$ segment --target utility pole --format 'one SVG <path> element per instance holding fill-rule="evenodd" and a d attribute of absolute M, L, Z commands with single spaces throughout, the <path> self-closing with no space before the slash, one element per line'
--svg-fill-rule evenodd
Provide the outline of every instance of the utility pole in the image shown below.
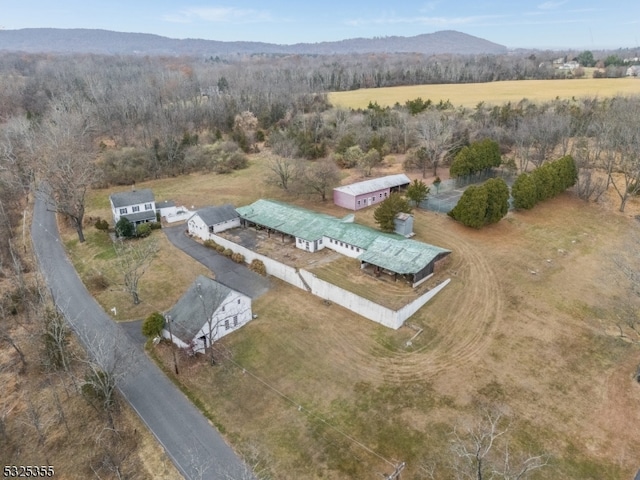
<path fill-rule="evenodd" d="M 171 344 L 171 349 L 173 356 L 174 365 L 175 373 L 176 375 L 180 375 L 179 374 L 178 364 L 175 351 L 176 344 L 174 342 L 172 332 L 171 322 L 172 320 L 171 315 L 166 314 L 165 318 L 167 322 L 166 322 L 169 328 L 169 332 L 172 345 Z"/>
<path fill-rule="evenodd" d="M 400 479 L 400 475 L 401 471 L 405 468 L 406 464 L 405 462 L 402 462 L 397 465 L 396 465 L 395 469 L 393 473 L 385 477 L 385 480 L 395 480 Z"/>

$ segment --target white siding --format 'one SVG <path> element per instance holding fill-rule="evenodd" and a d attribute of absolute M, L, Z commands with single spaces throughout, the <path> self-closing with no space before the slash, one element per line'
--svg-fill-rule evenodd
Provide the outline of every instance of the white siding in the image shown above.
<path fill-rule="evenodd" d="M 360 255 L 365 252 L 365 250 L 349 244 L 327 237 L 323 237 L 323 242 L 324 246 L 341 254 L 352 258 L 356 258 Z"/>

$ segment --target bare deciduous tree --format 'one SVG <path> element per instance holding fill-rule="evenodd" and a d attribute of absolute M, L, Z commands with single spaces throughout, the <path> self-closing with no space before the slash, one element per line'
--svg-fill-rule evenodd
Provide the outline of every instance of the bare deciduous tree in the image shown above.
<path fill-rule="evenodd" d="M 607 113 L 607 119 L 609 126 L 604 133 L 606 148 L 605 163 L 608 176 L 608 184 L 613 186 L 620 199 L 619 211 L 623 213 L 630 196 L 640 193 L 640 157 L 637 153 L 640 149 L 640 132 L 637 127 L 637 119 L 640 115 L 640 100 L 628 98 L 627 99 L 617 98 L 612 101 Z"/>
<path fill-rule="evenodd" d="M 340 183 L 340 172 L 334 161 L 330 159 L 322 159 L 308 164 L 303 174 L 303 184 L 308 193 L 318 194 L 324 202 L 329 192 Z"/>
<path fill-rule="evenodd" d="M 457 119 L 451 115 L 437 111 L 428 111 L 421 115 L 417 123 L 416 128 L 419 146 L 415 167 L 419 169 L 422 173 L 424 179 L 428 168 L 433 168 L 433 175 L 437 177 L 437 168 L 454 149 L 459 146 L 461 139 L 456 135 L 457 131 Z"/>
<path fill-rule="evenodd" d="M 83 222 L 85 211 L 85 198 L 88 188 L 98 179 L 98 171 L 94 163 L 94 150 L 90 134 L 92 128 L 87 117 L 61 102 L 54 105 L 47 117 L 40 125 L 36 135 L 39 141 L 37 152 L 40 158 L 40 179 L 48 186 L 39 190 L 51 210 L 62 215 L 69 220 L 76 231 L 80 242 L 84 242 Z"/>
<path fill-rule="evenodd" d="M 159 248 L 157 242 L 151 238 L 144 240 L 117 241 L 114 247 L 117 257 L 117 265 L 120 272 L 123 276 L 124 284 L 126 290 L 132 297 L 134 305 L 140 303 L 138 284 L 140 280 L 149 267 Z"/>
<path fill-rule="evenodd" d="M 484 412 L 481 419 L 475 423 L 455 428 L 452 434 L 451 450 L 453 454 L 452 470 L 455 479 L 482 480 L 503 479 L 507 480 L 518 479 L 525 479 L 532 471 L 542 468 L 548 464 L 548 458 L 544 455 L 535 455 L 515 456 L 510 449 L 507 434 L 510 426 L 500 411 L 490 410 Z"/>
<path fill-rule="evenodd" d="M 268 162 L 269 175 L 267 179 L 267 182 L 277 186 L 285 191 L 289 191 L 293 183 L 299 177 L 299 162 L 303 161 L 292 158 L 276 157 Z"/>

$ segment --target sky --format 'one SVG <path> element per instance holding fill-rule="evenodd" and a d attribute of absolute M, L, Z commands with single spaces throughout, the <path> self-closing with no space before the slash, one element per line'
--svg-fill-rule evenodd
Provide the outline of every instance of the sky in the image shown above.
<path fill-rule="evenodd" d="M 570 49 L 640 48 L 640 0 L 438 0 L 428 1 L 400 0 L 323 0 L 317 1 L 201 0 L 0 0 L 0 29 L 44 28 L 94 28 L 125 32 L 151 33 L 172 38 L 196 38 L 225 41 L 254 41 L 282 44 L 311 43 L 361 37 L 411 36 L 445 30 L 455 30 L 482 38 L 511 48 Z"/>

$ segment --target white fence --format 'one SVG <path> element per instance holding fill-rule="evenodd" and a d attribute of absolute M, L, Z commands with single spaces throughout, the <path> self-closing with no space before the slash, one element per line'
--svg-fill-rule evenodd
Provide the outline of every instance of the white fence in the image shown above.
<path fill-rule="evenodd" d="M 243 255 L 248 263 L 255 259 L 259 259 L 264 263 L 267 273 L 299 288 L 306 290 L 319 297 L 337 304 L 366 318 L 393 329 L 398 329 L 409 318 L 445 287 L 449 283 L 450 279 L 444 281 L 415 300 L 398 310 L 392 310 L 335 285 L 318 278 L 313 274 L 303 269 L 298 269 L 283 264 L 277 261 L 248 249 L 231 241 L 210 233 L 210 239 L 223 246 Z"/>

